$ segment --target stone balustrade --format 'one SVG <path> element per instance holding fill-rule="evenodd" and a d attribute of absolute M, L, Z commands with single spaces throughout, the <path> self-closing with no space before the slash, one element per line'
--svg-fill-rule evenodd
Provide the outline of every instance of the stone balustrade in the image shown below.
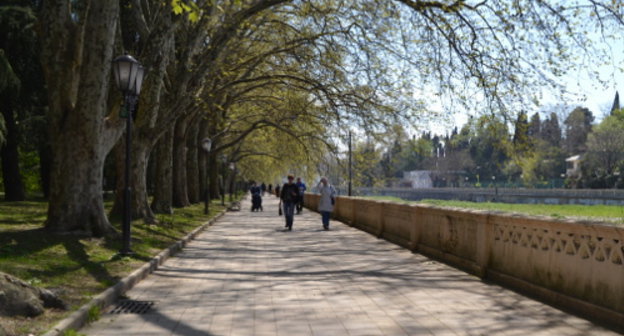
<path fill-rule="evenodd" d="M 423 205 L 410 205 L 351 197 L 337 197 L 333 218 L 404 247 L 450 264 L 476 275 L 512 288 L 558 306 L 575 311 L 582 316 L 607 323 L 624 330 L 624 229 L 597 223 L 557 220 L 546 217 L 516 215 Z M 315 194 L 306 194 L 305 205 L 316 211 L 319 196 Z"/>

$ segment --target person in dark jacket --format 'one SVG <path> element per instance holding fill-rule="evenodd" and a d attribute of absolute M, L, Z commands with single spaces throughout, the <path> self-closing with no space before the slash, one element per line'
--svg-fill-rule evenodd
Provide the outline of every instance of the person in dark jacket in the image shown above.
<path fill-rule="evenodd" d="M 288 174 L 288 182 L 283 185 L 280 191 L 280 197 L 283 209 L 284 216 L 286 220 L 286 224 L 285 226 L 290 232 L 292 229 L 294 217 L 295 204 L 299 198 L 299 189 L 295 183 L 293 183 L 294 179 L 294 176 Z"/>
<path fill-rule="evenodd" d="M 295 183 L 297 186 L 299 190 L 299 195 L 298 199 L 296 203 L 296 208 L 297 214 L 300 214 L 302 210 L 304 201 L 304 193 L 307 189 L 305 183 L 303 182 L 302 181 L 300 177 L 297 177 L 297 182 Z"/>
<path fill-rule="evenodd" d="M 262 205 L 261 188 L 257 186 L 257 185 L 254 181 L 250 189 L 250 192 L 252 196 L 252 203 L 251 212 L 259 210 L 261 211 L 263 210 Z"/>

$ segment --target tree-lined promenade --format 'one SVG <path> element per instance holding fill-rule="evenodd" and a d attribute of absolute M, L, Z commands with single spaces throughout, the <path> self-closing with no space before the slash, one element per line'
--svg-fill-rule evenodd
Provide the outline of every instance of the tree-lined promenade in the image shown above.
<path fill-rule="evenodd" d="M 238 177 L 268 179 L 296 164 L 304 176 L 314 176 L 318 164 L 338 145 L 336 141 L 350 127 L 358 127 L 373 135 L 396 123 L 410 123 L 427 114 L 425 100 L 409 92 L 433 90 L 467 106 L 484 104 L 470 99 L 470 93 L 481 94 L 488 107 L 481 111 L 508 117 L 518 114 L 522 105 L 546 84 L 557 87 L 556 77 L 565 73 L 575 55 L 585 54 L 602 63 L 609 60 L 593 43 L 589 28 L 598 26 L 606 39 L 619 30 L 622 23 L 621 3 L 590 0 L 567 5 L 528 1 L 518 2 L 493 1 L 471 4 L 465 2 L 375 1 L 363 0 L 354 2 L 265 0 L 245 1 L 56 1 L 34 2 L 16 0 L 2 6 L 3 40 L 2 93 L 6 143 L 3 147 L 3 176 L 7 200 L 23 198 L 24 190 L 17 148 L 31 149 L 30 164 L 41 167 L 41 187 L 50 200 L 46 227 L 53 232 L 83 231 L 98 237 L 113 232 L 101 201 L 106 169 L 107 184 L 117 181 L 114 214 L 121 210 L 123 160 L 118 159 L 122 153 L 124 124 L 119 115 L 121 96 L 111 83 L 111 60 L 128 51 L 149 70 L 134 119 L 131 171 L 133 184 L 132 215 L 154 223 L 154 212 L 166 213 L 201 200 L 200 182 L 208 175 L 212 197 L 218 197 L 219 175 L 232 175 L 227 168 L 230 162 L 237 162 Z M 207 154 L 199 149 L 203 138 L 212 139 L 212 150 Z"/>
<path fill-rule="evenodd" d="M 119 232 L 110 221 L 123 212 L 124 172 L 129 169 L 131 185 L 130 214 L 147 225 L 163 226 L 158 216 L 199 203 L 206 196 L 213 200 L 235 189 L 239 181 L 278 181 L 288 170 L 309 179 L 342 169 L 333 165 L 351 128 L 357 136 L 366 136 L 371 150 L 398 125 L 420 130 L 422 119 L 439 117 L 428 108 L 430 93 L 442 98 L 445 113 L 461 109 L 497 116 L 488 120 L 521 120 L 522 110 L 536 102 L 544 87 L 565 91 L 557 79 L 579 63 L 589 68 L 609 62 L 609 53 L 594 43 L 600 38 L 608 39 L 620 32 L 624 23 L 622 3 L 605 0 L 551 1 L 516 1 L 494 0 L 472 3 L 464 1 L 366 0 L 351 1 L 253 0 L 122 0 L 9 0 L 0 5 L 0 134 L 3 190 L 6 201 L 23 201 L 27 194 L 43 194 L 48 202 L 43 230 L 48 234 L 75 234 L 81 237 L 102 237 L 115 242 Z M 148 71 L 136 109 L 130 112 L 132 119 L 131 165 L 124 164 L 126 122 L 121 104 L 122 96 L 112 80 L 112 60 L 126 53 L 139 60 Z M 514 142 L 518 157 L 509 174 L 527 171 L 549 152 L 521 146 L 523 131 Z M 480 152 L 487 162 L 499 162 L 499 150 Z M 114 190 L 113 206 L 105 207 L 103 190 Z M 473 128 L 504 130 L 498 122 L 491 127 L 473 123 Z M 201 148 L 206 138 L 211 140 L 210 152 Z M 36 276 L 26 271 L 25 278 Z"/>

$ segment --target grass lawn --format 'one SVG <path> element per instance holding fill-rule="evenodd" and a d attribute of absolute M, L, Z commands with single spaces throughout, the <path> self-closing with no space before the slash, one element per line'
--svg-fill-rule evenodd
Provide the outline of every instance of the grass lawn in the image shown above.
<path fill-rule="evenodd" d="M 516 204 L 485 202 L 481 203 L 462 201 L 453 201 L 426 199 L 419 201 L 408 201 L 396 197 L 386 196 L 380 196 L 378 197 L 365 197 L 378 200 L 393 201 L 409 204 L 427 204 L 439 206 L 453 207 L 484 210 L 499 211 L 532 215 L 541 215 L 561 219 L 579 219 L 605 222 L 609 224 L 615 224 L 619 226 L 624 226 L 624 206 L 596 205 L 560 205 L 538 204 Z"/>
<path fill-rule="evenodd" d="M 42 334 L 60 320 L 87 302 L 93 297 L 117 282 L 174 242 L 205 222 L 223 209 L 218 201 L 212 202 L 209 215 L 203 215 L 203 203 L 180 209 L 175 209 L 174 215 L 157 215 L 159 225 L 146 225 L 140 220 L 132 221 L 132 249 L 136 254 L 131 257 L 119 257 L 117 253 L 121 247 L 121 239 L 90 238 L 68 235 L 64 236 L 48 234 L 42 227 L 46 218 L 47 205 L 46 201 L 27 201 L 25 202 L 0 202 L 0 271 L 14 275 L 34 285 L 51 289 L 72 307 L 70 311 L 47 310 L 43 315 L 32 319 L 20 318 L 0 318 L 0 325 L 11 335 Z M 121 232 L 119 219 L 111 223 Z"/>

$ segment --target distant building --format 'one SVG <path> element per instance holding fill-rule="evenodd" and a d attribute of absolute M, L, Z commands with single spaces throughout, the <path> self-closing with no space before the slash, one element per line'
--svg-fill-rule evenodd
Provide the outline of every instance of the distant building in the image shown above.
<path fill-rule="evenodd" d="M 416 171 L 407 171 L 403 172 L 403 180 L 400 185 L 413 188 L 433 188 L 433 181 L 431 177 L 431 171 L 418 170 Z"/>
<path fill-rule="evenodd" d="M 574 155 L 576 156 L 572 156 L 565 159 L 566 163 L 566 177 L 571 178 L 573 178 L 580 177 L 581 173 L 581 164 L 582 156 L 580 155 Z"/>
<path fill-rule="evenodd" d="M 449 170 L 441 171 L 418 170 L 414 171 L 403 171 L 403 178 L 394 185 L 396 187 L 412 188 L 416 189 L 425 188 L 454 187 L 460 187 L 465 185 L 464 179 L 466 179 L 467 173 L 464 171 L 453 171 Z"/>

